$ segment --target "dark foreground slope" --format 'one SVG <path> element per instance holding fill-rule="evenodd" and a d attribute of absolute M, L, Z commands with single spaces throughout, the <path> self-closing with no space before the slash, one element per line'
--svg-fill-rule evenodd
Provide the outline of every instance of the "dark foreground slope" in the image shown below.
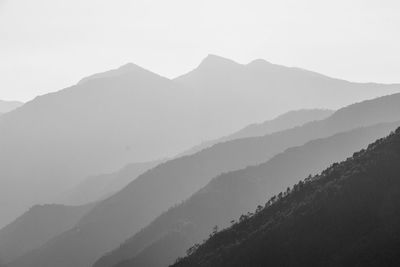
<path fill-rule="evenodd" d="M 26 212 L 4 228 L 0 230 L 0 257 L 3 262 L 9 262 L 15 259 L 31 250 L 41 246 L 54 237 L 71 228 L 80 220 L 82 216 L 92 208 L 93 204 L 78 206 L 50 205 L 37 205 L 31 208 Z"/>
<path fill-rule="evenodd" d="M 266 163 L 236 171 L 223 174 L 215 178 L 208 184 L 183 203 L 165 213 L 160 216 L 148 226 L 128 240 L 115 250 L 102 258 L 93 266 L 98 267 L 110 267 L 119 262 L 118 267 L 161 267 L 173 263 L 176 258 L 185 255 L 186 249 L 208 237 L 211 230 L 215 225 L 222 229 L 230 225 L 230 221 L 249 211 L 260 204 L 264 204 L 266 198 L 275 194 L 298 182 L 299 177 L 304 177 L 312 173 L 318 173 L 331 164 L 349 156 L 354 152 L 366 146 L 378 138 L 386 135 L 400 124 L 399 123 L 382 124 L 342 133 L 326 138 L 314 140 L 302 146 L 289 149 L 275 156 Z M 122 263 L 126 258 L 131 260 Z"/>
<path fill-rule="evenodd" d="M 341 163 L 332 165 L 320 174 L 297 183 L 293 188 L 269 202 L 254 215 L 243 216 L 238 223 L 227 229 L 212 235 L 209 240 L 196 249 L 192 249 L 188 256 L 174 265 L 175 267 L 192 266 L 338 266 L 400 266 L 400 127 L 397 130 L 386 138 L 380 139 Z"/>
<path fill-rule="evenodd" d="M 382 122 L 398 121 L 400 116 L 400 93 L 360 103 L 338 110 L 330 117 L 322 121 L 313 122 L 300 127 L 260 137 L 240 139 L 219 144 L 192 155 L 174 159 L 159 165 L 141 175 L 123 189 L 111 197 L 100 202 L 78 222 L 74 228 L 60 235 L 49 244 L 35 251 L 31 254 L 17 260 L 10 266 L 17 267 L 27 266 L 32 267 L 71 267 L 86 267 L 91 265 L 105 253 L 114 249 L 128 238 L 150 223 L 158 216 L 172 206 L 188 198 L 194 193 L 203 187 L 214 177 L 224 172 L 241 169 L 247 166 L 263 163 L 275 155 L 290 147 L 301 145 L 311 140 L 324 137 L 363 126 L 371 125 Z"/>

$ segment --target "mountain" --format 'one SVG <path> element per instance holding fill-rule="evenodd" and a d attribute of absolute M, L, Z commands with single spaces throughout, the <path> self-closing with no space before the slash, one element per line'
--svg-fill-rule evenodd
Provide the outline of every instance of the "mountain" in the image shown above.
<path fill-rule="evenodd" d="M 279 153 L 290 147 L 301 145 L 311 140 L 330 136 L 336 133 L 345 131 L 382 122 L 398 121 L 400 114 L 400 94 L 395 94 L 351 105 L 337 111 L 327 119 L 306 124 L 302 126 L 260 137 L 244 138 L 217 144 L 196 154 L 174 159 L 161 164 L 141 175 L 116 194 L 100 202 L 77 223 L 74 228 L 60 235 L 49 244 L 35 251 L 28 257 L 21 258 L 9 266 L 18 267 L 27 266 L 31 267 L 64 266 L 85 267 L 92 264 L 105 253 L 114 249 L 125 240 L 147 225 L 168 208 L 188 198 L 194 193 L 203 187 L 214 177 L 222 173 L 262 163 Z"/>
<path fill-rule="evenodd" d="M 394 133 L 377 141 L 341 163 L 335 163 L 321 173 L 298 183 L 290 189 L 267 202 L 264 208 L 260 208 L 254 215 L 245 215 L 235 224 L 229 228 L 218 233 L 215 231 L 205 243 L 191 250 L 188 257 L 172 266 L 323 266 L 398 266 L 400 262 L 399 248 L 400 242 L 400 127 Z"/>
<path fill-rule="evenodd" d="M 183 203 L 169 210 L 120 246 L 97 261 L 94 267 L 109 267 L 113 266 L 124 267 L 131 266 L 142 267 L 151 267 L 166 266 L 173 263 L 178 257 L 184 256 L 187 249 L 196 243 L 200 242 L 207 237 L 215 225 L 222 229 L 230 225 L 230 221 L 251 210 L 258 205 L 263 204 L 265 198 L 270 197 L 297 182 L 300 177 L 305 177 L 310 174 L 322 171 L 324 167 L 349 156 L 354 152 L 364 147 L 378 138 L 387 134 L 398 126 L 400 122 L 395 123 L 381 124 L 334 135 L 326 138 L 311 141 L 302 146 L 288 149 L 284 152 L 277 155 L 265 163 L 218 176 Z M 174 241 L 166 243 L 166 239 Z"/>
<path fill-rule="evenodd" d="M 239 64 L 229 60 L 212 56 L 206 58 L 195 70 L 174 80 L 167 79 L 133 64 L 127 64 L 115 70 L 90 76 L 82 80 L 77 84 L 59 91 L 38 97 L 19 108 L 0 117 L 0 178 L 0 202 L 2 206 L 0 213 L 0 227 L 9 222 L 31 205 L 39 203 L 52 203 L 62 192 L 92 175 L 113 172 L 132 162 L 144 162 L 175 155 L 206 140 L 211 140 L 224 136 L 253 122 L 258 122 L 289 110 L 314 107 L 315 103 L 322 107 L 335 108 L 374 96 L 388 94 L 400 90 L 400 85 L 361 84 L 338 80 L 307 71 L 270 64 L 263 61 L 256 61 L 246 65 Z"/>
<path fill-rule="evenodd" d="M 0 230 L 0 258 L 5 262 L 9 262 L 21 256 L 34 248 L 40 247 L 52 238 L 73 227 L 80 218 L 93 207 L 93 205 L 73 206 L 53 205 L 37 205 L 31 208 L 26 212 L 11 223 Z"/>
<path fill-rule="evenodd" d="M 194 153 L 202 150 L 215 144 L 232 140 L 242 138 L 260 136 L 288 129 L 305 124 L 312 121 L 321 120 L 326 118 L 333 114 L 334 111 L 330 110 L 322 109 L 303 109 L 299 110 L 295 110 L 284 113 L 271 120 L 268 120 L 261 123 L 257 123 L 251 124 L 234 133 L 227 136 L 203 143 L 189 150 L 184 152 L 183 155 L 193 154 Z"/>
<path fill-rule="evenodd" d="M 329 77 L 313 72 L 298 68 L 287 67 L 270 63 L 259 58 L 247 64 L 239 64 L 231 60 L 214 55 L 208 55 L 198 67 L 188 73 L 174 79 L 174 81 L 190 89 L 196 94 L 198 99 L 202 99 L 212 96 L 212 101 L 207 102 L 207 115 L 214 118 L 212 127 L 217 127 L 222 120 L 230 119 L 231 123 L 239 126 L 231 129 L 230 133 L 240 128 L 240 125 L 248 125 L 249 121 L 256 122 L 264 121 L 266 114 L 272 117 L 290 110 L 309 108 L 315 108 L 315 105 L 334 110 L 350 104 L 388 94 L 399 92 L 399 85 L 386 85 L 371 83 L 354 83 Z"/>
<path fill-rule="evenodd" d="M 65 204 L 71 204 L 75 205 L 87 203 L 95 201 L 111 195 L 121 189 L 140 174 L 162 162 L 160 161 L 154 161 L 156 162 L 134 163 L 129 164 L 119 171 L 111 173 L 91 176 L 66 193 L 61 202 Z M 236 139 L 256 136 L 260 136 L 299 126 L 312 121 L 324 119 L 332 115 L 333 111 L 324 109 L 305 109 L 286 112 L 273 119 L 257 124 L 252 124 L 228 136 L 204 143 L 184 152 L 182 155 L 189 155 L 204 149 L 218 143 Z"/>
<path fill-rule="evenodd" d="M 132 162 L 149 161 L 179 152 L 198 143 L 202 134 L 191 117 L 191 109 L 187 104 L 190 97 L 188 91 L 176 85 L 170 80 L 131 64 L 123 67 L 121 73 L 110 77 L 91 78 L 63 90 L 38 97 L 19 108 L 0 117 L 0 190 L 0 226 L 10 221 L 34 203 L 51 203 L 58 199 L 61 193 L 82 181 L 87 177 L 96 174 L 113 172 Z M 184 115 L 181 110 L 188 110 Z"/>
<path fill-rule="evenodd" d="M 23 105 L 23 103 L 18 101 L 8 101 L 0 100 L 0 114 L 2 114 L 13 110 Z"/>
<path fill-rule="evenodd" d="M 65 204 L 74 205 L 80 205 L 93 202 L 104 199 L 110 196 L 120 190 L 139 176 L 139 175 L 161 163 L 161 161 L 151 161 L 153 162 L 134 163 L 130 163 L 117 172 L 110 173 L 91 176 L 69 190 L 61 197 L 59 201 Z"/>

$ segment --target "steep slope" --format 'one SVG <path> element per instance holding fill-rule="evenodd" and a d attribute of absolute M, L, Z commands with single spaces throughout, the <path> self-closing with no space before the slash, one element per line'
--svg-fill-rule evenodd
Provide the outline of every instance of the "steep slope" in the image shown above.
<path fill-rule="evenodd" d="M 185 86 L 196 92 L 198 99 L 202 99 L 212 95 L 214 100 L 208 103 L 209 116 L 213 117 L 216 126 L 223 119 L 231 117 L 232 122 L 240 126 L 249 124 L 249 118 L 254 122 L 264 121 L 266 113 L 272 117 L 290 110 L 309 108 L 322 107 L 333 109 L 337 109 L 356 102 L 388 94 L 399 92 L 399 85 L 386 85 L 370 83 L 354 83 L 329 77 L 313 72 L 298 68 L 294 68 L 273 64 L 261 59 L 255 60 L 246 65 L 240 64 L 228 59 L 213 55 L 209 55 L 199 66 L 192 71 L 175 79 L 176 82 Z M 218 106 L 220 112 L 213 113 Z M 229 102 L 224 101 L 229 94 Z M 232 132 L 236 129 L 232 128 Z"/>
<path fill-rule="evenodd" d="M 89 177 L 67 192 L 60 198 L 59 202 L 71 205 L 80 205 L 93 202 L 104 199 L 110 196 L 120 190 L 139 176 L 139 175 L 161 163 L 161 161 L 151 161 L 153 162 L 134 163 L 130 163 L 120 170 L 116 172 L 92 176 Z"/>
<path fill-rule="evenodd" d="M 19 108 L 1 116 L 0 121 L 0 199 L 2 205 L 0 212 L 0 226 L 14 218 L 33 203 L 48 203 L 59 197 L 60 193 L 82 181 L 85 177 L 95 174 L 112 172 L 131 162 L 140 162 L 162 157 L 168 154 L 174 154 L 199 142 L 202 130 L 197 131 L 196 123 L 191 118 L 191 109 L 187 105 L 189 93 L 169 80 L 131 64 L 121 67 L 126 70 L 116 76 L 91 79 L 60 91 L 38 97 Z M 181 109 L 188 111 L 183 116 Z M 194 132 L 188 132 L 187 128 L 192 128 Z"/>
<path fill-rule="evenodd" d="M 335 112 L 331 110 L 321 109 L 303 109 L 299 110 L 290 111 L 279 116 L 272 120 L 261 123 L 252 124 L 248 126 L 229 136 L 229 140 L 257 136 L 262 136 L 270 133 L 284 130 L 292 128 L 296 126 L 300 126 L 304 124 L 312 121 L 316 121 L 325 119 Z"/>
<path fill-rule="evenodd" d="M 6 113 L 15 109 L 23 105 L 23 103 L 18 101 L 8 101 L 0 100 L 0 115 L 4 113 Z"/>
<path fill-rule="evenodd" d="M 306 123 L 313 121 L 321 120 L 326 118 L 333 114 L 334 111 L 323 109 L 304 109 L 298 110 L 290 111 L 280 115 L 273 119 L 265 121 L 261 123 L 256 123 L 249 125 L 234 133 L 227 136 L 210 141 L 205 142 L 189 150 L 184 152 L 183 155 L 187 155 L 195 153 L 218 143 L 232 140 L 242 138 L 261 136 L 275 132 L 281 131 L 305 124 Z"/>
<path fill-rule="evenodd" d="M 223 174 L 215 178 L 207 185 L 183 203 L 160 216 L 148 226 L 124 243 L 114 251 L 106 255 L 96 263 L 93 267 L 110 267 L 117 263 L 129 258 L 133 259 L 117 266 L 153 267 L 171 265 L 175 259 L 185 254 L 186 249 L 206 238 L 216 224 L 221 229 L 229 225 L 230 221 L 251 210 L 258 205 L 263 203 L 266 198 L 275 194 L 297 182 L 299 178 L 322 171 L 324 167 L 348 156 L 399 126 L 399 123 L 381 124 L 365 128 L 361 128 L 322 139 L 311 141 L 302 146 L 289 149 L 275 156 L 267 162 L 253 167 L 248 167 L 242 170 Z M 180 231 L 181 225 L 191 225 L 190 229 L 182 228 L 186 231 Z M 165 236 L 175 241 L 170 243 L 165 242 Z M 172 236 L 180 236 L 174 240 Z"/>
<path fill-rule="evenodd" d="M 75 227 L 59 236 L 49 244 L 37 250 L 28 257 L 21 259 L 10 266 L 37 266 L 44 267 L 56 265 L 60 267 L 66 266 L 85 267 L 93 263 L 106 252 L 111 250 L 145 226 L 170 207 L 187 198 L 204 186 L 214 177 L 221 173 L 239 169 L 252 165 L 263 163 L 276 154 L 292 146 L 297 146 L 314 139 L 325 137 L 362 126 L 372 125 L 381 122 L 397 121 L 400 116 L 400 94 L 395 94 L 349 106 L 338 111 L 325 120 L 309 123 L 303 126 L 261 137 L 245 138 L 218 144 L 193 155 L 174 159 L 160 165 L 144 173 L 116 194 L 109 198 L 99 203 L 77 223 Z"/>
<path fill-rule="evenodd" d="M 31 250 L 40 247 L 52 238 L 71 228 L 79 221 L 81 217 L 93 207 L 93 205 L 75 206 L 53 205 L 38 205 L 33 207 L 4 228 L 0 230 L 0 258 L 5 262 L 9 262 L 17 258 Z"/>
<path fill-rule="evenodd" d="M 399 248 L 400 244 L 400 127 L 387 138 L 380 139 L 341 163 L 336 163 L 318 175 L 297 183 L 293 188 L 278 196 L 277 200 L 270 201 L 254 215 L 242 217 L 239 223 L 212 236 L 206 243 L 191 251 L 191 255 L 173 266 L 346 266 L 398 266 L 400 262 Z"/>

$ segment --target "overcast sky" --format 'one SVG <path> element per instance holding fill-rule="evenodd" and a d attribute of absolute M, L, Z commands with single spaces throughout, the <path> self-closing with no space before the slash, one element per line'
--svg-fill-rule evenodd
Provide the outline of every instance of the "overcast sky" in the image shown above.
<path fill-rule="evenodd" d="M 400 82 L 400 0 L 338 0 L 332 1 L 310 0 L 262 0 L 258 1 L 246 0 L 241 1 L 229 0 L 107 0 L 0 0 L 0 99 L 27 101 L 38 95 L 57 90 L 72 85 L 84 76 L 117 67 L 128 62 L 133 62 L 166 77 L 174 77 L 192 69 L 209 53 L 221 55 L 244 64 L 256 58 L 263 58 L 274 63 L 302 67 L 336 77 L 353 81 Z"/>

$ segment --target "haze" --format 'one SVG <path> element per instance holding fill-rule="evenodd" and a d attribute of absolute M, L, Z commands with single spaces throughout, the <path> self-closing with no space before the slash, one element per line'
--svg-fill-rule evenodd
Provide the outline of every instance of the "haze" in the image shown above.
<path fill-rule="evenodd" d="M 193 69 L 209 53 L 221 55 L 245 64 L 256 58 L 263 58 L 274 63 L 305 68 L 336 77 L 353 81 L 394 83 L 400 81 L 398 72 L 400 37 L 398 33 L 400 22 L 400 2 L 393 0 L 375 1 L 369 0 L 341 1 L 297 1 L 293 0 L 277 1 L 234 1 L 230 0 L 178 1 L 137 0 L 133 1 L 106 1 L 102 0 L 74 1 L 44 0 L 40 1 L 0 0 L 0 95 L 2 99 L 28 101 L 36 96 L 72 85 L 89 73 L 94 73 L 122 65 L 130 61 L 167 77 L 172 78 Z"/>

